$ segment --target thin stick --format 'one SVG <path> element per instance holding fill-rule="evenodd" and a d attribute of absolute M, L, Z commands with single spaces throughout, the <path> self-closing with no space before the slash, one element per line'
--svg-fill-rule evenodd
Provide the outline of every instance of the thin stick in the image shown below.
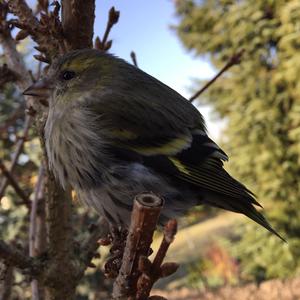
<path fill-rule="evenodd" d="M 33 257 L 37 255 L 35 246 L 36 238 L 36 220 L 38 205 L 39 196 L 42 189 L 44 173 L 44 169 L 42 164 L 39 170 L 38 179 L 35 187 L 34 196 L 32 203 L 32 206 L 30 215 L 30 219 L 29 240 L 29 254 L 32 258 Z"/>
<path fill-rule="evenodd" d="M 130 55 L 133 63 L 134 65 L 134 66 L 138 67 L 138 65 L 136 55 L 134 51 L 131 51 Z"/>
<path fill-rule="evenodd" d="M 40 198 L 40 193 L 41 193 L 44 180 L 44 169 L 42 164 L 39 169 L 38 178 L 35 188 L 33 202 L 32 200 L 32 205 L 30 213 L 29 237 L 29 253 L 30 257 L 35 257 L 39 254 L 39 250 L 36 246 L 37 242 L 37 218 L 38 202 Z M 31 282 L 32 300 L 38 300 L 40 299 L 39 292 L 39 285 L 37 280 L 33 279 Z"/>
<path fill-rule="evenodd" d="M 22 152 L 24 143 L 28 134 L 32 121 L 32 117 L 27 115 L 25 119 L 25 121 L 23 133 L 23 138 L 18 140 L 18 141 L 16 144 L 16 149 L 13 155 L 12 161 L 9 169 L 8 170 L 10 174 L 12 174 L 17 163 L 19 157 Z M 4 196 L 5 190 L 8 184 L 9 179 L 6 177 L 2 180 L 0 188 L 0 203 L 2 198 Z"/>
<path fill-rule="evenodd" d="M 112 28 L 118 21 L 119 20 L 120 12 L 114 9 L 116 8 L 112 7 L 111 8 L 109 11 L 108 21 L 107 22 L 106 27 L 102 40 L 98 37 L 96 37 L 95 46 L 95 48 L 104 51 L 108 51 L 110 48 L 112 44 L 112 40 L 108 40 L 109 35 Z"/>
<path fill-rule="evenodd" d="M 152 242 L 152 239 L 163 203 L 162 199 L 151 193 L 144 193 L 137 196 L 134 201 L 134 205 L 131 217 L 131 222 L 126 242 L 126 245 L 120 270 L 113 287 L 113 299 L 123 299 L 130 296 L 135 296 L 136 292 L 136 285 L 139 273 L 138 268 L 140 257 L 148 257 L 150 250 L 150 246 Z"/>
<path fill-rule="evenodd" d="M 82 264 L 79 271 L 80 274 L 83 274 L 89 265 L 90 265 L 91 261 L 95 255 L 96 250 L 98 249 L 100 245 L 98 241 L 102 238 L 106 237 L 108 235 L 109 231 L 109 226 L 107 222 L 101 217 L 98 223 L 94 226 L 90 235 L 85 241 L 83 241 L 80 253 L 81 260 Z"/>
<path fill-rule="evenodd" d="M 192 102 L 198 97 L 211 85 L 225 72 L 230 68 L 235 65 L 240 63 L 242 55 L 243 55 L 244 51 L 244 49 L 242 49 L 242 50 L 233 55 L 224 67 L 209 81 L 198 91 L 191 97 L 190 97 L 189 101 Z"/>
<path fill-rule="evenodd" d="M 0 132 L 6 132 L 8 128 L 9 127 L 13 125 L 16 121 L 18 119 L 22 117 L 23 117 L 24 113 L 24 109 L 21 104 L 17 109 L 15 109 L 13 113 L 9 116 L 7 118 L 0 127 Z"/>
<path fill-rule="evenodd" d="M 109 12 L 109 16 L 105 31 L 102 39 L 102 43 L 104 47 L 105 47 L 109 34 L 113 26 L 118 22 L 119 16 L 120 15 L 119 11 L 116 11 L 114 7 L 111 7 L 110 11 Z"/>
<path fill-rule="evenodd" d="M 40 268 L 40 265 L 34 262 L 34 260 L 28 256 L 23 254 L 21 251 L 5 243 L 4 241 L 0 240 L 0 258 L 3 259 L 6 265 L 11 265 L 21 269 L 25 269 L 30 271 L 31 275 L 37 274 Z"/>
<path fill-rule="evenodd" d="M 159 279 L 170 275 L 176 272 L 179 266 L 178 264 L 174 263 L 166 263 L 162 264 L 170 245 L 173 241 L 177 230 L 177 221 L 174 219 L 168 221 L 164 228 L 164 234 L 163 239 L 156 255 L 152 264 L 149 259 L 145 257 L 141 259 L 140 264 L 140 270 L 142 274 L 140 276 L 137 283 L 137 287 L 136 300 L 141 300 L 148 299 L 151 290 L 155 282 Z"/>
<path fill-rule="evenodd" d="M 17 81 L 19 76 L 18 75 L 17 73 L 8 68 L 6 64 L 5 64 L 1 67 L 0 68 L 0 88 L 3 88 L 4 85 L 9 82 L 15 82 Z"/>
<path fill-rule="evenodd" d="M 160 246 L 152 264 L 153 272 L 157 275 L 159 274 L 160 268 L 163 261 L 170 245 L 173 241 L 175 235 L 177 231 L 177 222 L 174 218 L 168 222 L 164 228 L 164 236 Z"/>
<path fill-rule="evenodd" d="M 0 160 L 0 169 L 2 173 L 7 179 L 8 181 L 14 189 L 15 191 L 23 201 L 23 203 L 28 207 L 26 208 L 30 208 L 30 202 L 29 198 L 24 192 L 15 179 L 5 166 L 1 159 Z"/>

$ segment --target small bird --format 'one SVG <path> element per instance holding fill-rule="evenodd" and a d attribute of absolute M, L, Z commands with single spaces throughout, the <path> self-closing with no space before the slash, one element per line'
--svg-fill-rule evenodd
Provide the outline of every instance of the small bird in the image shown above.
<path fill-rule="evenodd" d="M 150 191 L 160 195 L 165 201 L 160 220 L 162 224 L 170 219 L 181 215 L 194 206 L 205 204 L 231 211 L 244 214 L 273 233 L 278 235 L 255 206 L 260 206 L 251 192 L 243 185 L 228 174 L 223 167 L 223 162 L 228 159 L 226 154 L 207 134 L 204 119 L 198 110 L 186 99 L 166 85 L 134 66 L 112 55 L 93 49 L 84 49 L 70 52 L 56 60 L 51 66 L 46 76 L 25 90 L 23 94 L 49 98 L 49 111 L 44 133 L 49 164 L 57 179 L 65 189 L 69 183 L 80 198 L 102 215 L 114 226 L 128 227 L 134 197 L 141 192 Z"/>

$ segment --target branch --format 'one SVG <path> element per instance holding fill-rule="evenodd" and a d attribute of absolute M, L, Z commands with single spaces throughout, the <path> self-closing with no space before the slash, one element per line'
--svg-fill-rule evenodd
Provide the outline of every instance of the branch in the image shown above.
<path fill-rule="evenodd" d="M 49 63 L 52 57 L 57 55 L 62 48 L 64 44 L 62 43 L 63 39 L 62 29 L 61 24 L 59 21 L 59 9 L 60 7 L 57 1 L 54 2 L 55 8 L 53 12 L 41 14 L 41 18 L 40 21 L 35 17 L 31 9 L 27 4 L 25 0 L 9 0 L 8 3 L 10 11 L 11 12 L 18 17 L 18 21 L 14 21 L 10 22 L 14 26 L 19 28 L 22 30 L 16 35 L 16 40 L 21 40 L 30 35 L 32 38 L 38 45 L 36 49 L 44 53 L 45 57 L 40 55 L 34 57 L 40 60 Z"/>
<path fill-rule="evenodd" d="M 102 238 L 106 237 L 109 233 L 110 229 L 108 224 L 105 219 L 104 220 L 101 216 L 100 220 L 97 225 L 95 225 L 92 227 L 90 236 L 81 244 L 83 244 L 80 251 L 80 259 L 82 263 L 82 265 L 80 268 L 79 273 L 83 275 L 87 267 L 91 266 L 91 261 L 95 256 L 95 254 L 96 250 L 100 247 L 99 240 Z"/>
<path fill-rule="evenodd" d="M 12 38 L 11 33 L 8 28 L 8 23 L 5 18 L 6 18 L 6 14 L 1 15 L 0 22 L 1 20 L 0 33 L 0 43 L 2 47 L 4 56 L 9 69 L 14 70 L 15 73 L 18 74 L 18 80 L 16 83 L 20 90 L 24 90 L 32 83 L 32 79 L 29 72 L 26 68 L 21 54 L 17 50 L 16 45 L 16 41 Z M 12 171 L 22 150 L 23 146 L 24 140 L 18 142 L 17 146 L 16 155 L 14 156 L 10 172 Z M 32 115 L 27 115 L 25 119 L 24 132 L 23 136 L 26 137 L 28 133 L 29 128 L 32 122 Z M 29 96 L 25 96 L 25 101 L 27 106 L 29 110 L 33 111 L 35 106 L 35 100 Z M 1 184 L 0 191 L 0 202 L 4 192 L 7 185 L 7 180 Z M 31 11 L 25 2 L 25 11 Z M 0 9 L 5 10 L 0 5 Z"/>
<path fill-rule="evenodd" d="M 44 176 L 44 169 L 42 165 L 41 165 L 39 170 L 38 179 L 35 188 L 30 215 L 29 237 L 29 254 L 32 258 L 33 257 L 37 256 L 36 241 L 37 235 L 36 237 L 37 229 L 37 225 L 36 221 L 37 216 L 38 204 L 39 199 L 41 198 L 40 195 L 42 189 Z"/>
<path fill-rule="evenodd" d="M 44 174 L 44 168 L 42 164 L 41 165 L 39 171 L 37 183 L 36 183 L 32 205 L 30 213 L 29 236 L 29 253 L 30 257 L 35 257 L 42 253 L 41 252 L 38 243 L 38 225 L 37 218 L 38 210 L 38 206 L 40 199 L 42 199 L 41 195 L 43 190 Z M 31 282 L 32 300 L 39 300 L 40 298 L 40 288 L 41 284 L 35 279 L 34 278 Z"/>
<path fill-rule="evenodd" d="M 152 237 L 155 230 L 156 226 L 163 203 L 162 199 L 150 193 L 144 193 L 137 196 L 134 201 L 134 205 L 131 217 L 131 222 L 127 239 L 121 267 L 113 288 L 113 299 L 124 299 L 124 297 L 135 296 L 136 292 L 136 285 L 138 278 L 138 268 L 140 257 L 147 257 L 150 253 L 150 246 L 152 242 Z"/>
<path fill-rule="evenodd" d="M 6 119 L 0 127 L 0 133 L 7 133 L 8 128 L 14 124 L 16 123 L 16 121 L 24 116 L 24 109 L 23 105 L 21 105 L 13 111 Z M 0 88 L 1 90 L 1 85 Z"/>
<path fill-rule="evenodd" d="M 21 56 L 19 52 L 17 51 L 16 47 L 16 43 L 12 38 L 10 34 L 4 34 L 0 32 L 0 42 L 3 49 L 3 53 L 5 57 L 7 64 L 8 68 L 15 71 L 14 72 L 19 75 L 19 79 L 17 83 L 20 89 L 23 90 L 28 87 L 31 83 L 31 79 L 29 74 L 25 66 Z"/>
<path fill-rule="evenodd" d="M 88 48 L 92 48 L 93 44 L 92 38 L 93 36 L 93 30 L 95 15 L 95 0 L 63 0 L 62 3 L 62 25 L 64 34 L 67 44 L 68 50 L 75 49 Z"/>
<path fill-rule="evenodd" d="M 119 20 L 120 12 L 114 9 L 116 8 L 112 7 L 111 8 L 109 11 L 109 15 L 104 34 L 102 38 L 96 37 L 95 44 L 95 48 L 99 50 L 106 51 L 107 51 L 111 48 L 112 44 L 112 40 L 108 40 L 108 37 L 111 30 L 114 25 L 117 24 L 118 20 Z"/>
<path fill-rule="evenodd" d="M 9 11 L 16 15 L 23 24 L 30 24 L 31 27 L 36 29 L 39 27 L 39 23 L 37 18 L 33 15 L 33 13 L 31 9 L 24 0 L 8 0 Z"/>
<path fill-rule="evenodd" d="M 41 9 L 42 11 L 40 21 L 35 17 L 25 1 L 26 0 L 8 0 L 10 12 L 17 16 L 18 20 L 9 22 L 9 29 L 13 26 L 17 27 L 21 29 L 17 35 L 18 40 L 23 39 L 29 34 L 38 45 L 36 49 L 44 54 L 36 57 L 41 61 L 50 62 L 57 55 L 60 48 L 62 53 L 66 47 L 68 50 L 91 47 L 92 45 L 94 14 L 95 5 L 94 0 L 77 1 L 69 0 L 62 0 L 63 11 L 62 12 L 62 22 L 59 21 L 59 6 L 56 0 L 53 12 L 48 12 L 47 5 L 42 5 Z M 75 255 L 74 250 L 72 215 L 72 203 L 70 197 L 70 190 L 64 191 L 54 179 L 53 174 L 49 172 L 47 174 L 47 195 L 46 199 L 48 232 L 48 255 L 47 266 L 44 271 L 38 279 L 47 287 L 47 294 L 51 300 L 61 300 L 62 298 L 70 300 L 75 298 L 75 288 L 81 276 L 78 271 L 78 259 Z M 26 68 L 20 54 L 16 49 L 16 43 L 12 38 L 9 30 L 5 27 L 7 31 L 3 35 L 0 27 L 0 42 L 3 46 L 5 56 L 7 60 L 8 67 L 20 74 L 20 79 L 17 83 L 20 89 L 24 89 L 31 84 L 32 78 Z M 43 134 L 43 120 L 42 111 L 40 108 L 35 123 L 40 139 L 45 160 L 46 156 Z M 30 108 L 36 102 L 27 96 L 26 101 Z M 36 260 L 33 258 L 28 258 L 30 263 Z M 27 120 L 31 121 L 31 117 L 27 116 Z M 22 147 L 19 148 L 18 157 Z M 61 36 L 63 31 L 66 36 Z"/>
<path fill-rule="evenodd" d="M 2 173 L 7 179 L 8 181 L 14 189 L 17 194 L 21 198 L 23 203 L 25 204 L 28 209 L 30 209 L 31 204 L 29 198 L 24 192 L 21 188 L 18 183 L 12 175 L 7 169 L 1 159 L 0 160 L 0 169 Z"/>
<path fill-rule="evenodd" d="M 12 70 L 8 68 L 9 67 L 5 64 L 1 67 L 0 68 L 0 88 L 3 88 L 6 83 L 13 82 L 17 81 L 18 77 L 18 74 Z"/>
<path fill-rule="evenodd" d="M 23 138 L 18 140 L 17 144 L 16 145 L 16 150 L 14 154 L 13 155 L 12 161 L 9 169 L 8 170 L 10 174 L 12 174 L 17 163 L 19 157 L 22 152 L 24 143 L 28 134 L 32 121 L 32 117 L 31 117 L 27 115 L 25 119 L 24 129 L 23 134 Z M 2 198 L 4 196 L 5 190 L 8 184 L 9 179 L 6 176 L 2 181 L 0 187 L 0 203 Z"/>
<path fill-rule="evenodd" d="M 42 265 L 37 261 L 24 254 L 19 250 L 7 244 L 3 241 L 0 240 L 0 258 L 4 261 L 6 265 L 10 265 L 18 268 L 23 270 L 27 270 L 30 275 L 34 276 L 39 275 L 42 269 Z"/>
<path fill-rule="evenodd" d="M 134 51 L 131 51 L 130 55 L 133 63 L 134 65 L 134 66 L 138 67 L 138 65 L 136 55 Z"/>
<path fill-rule="evenodd" d="M 78 274 L 75 262 L 74 243 L 73 237 L 74 235 L 72 223 L 72 206 L 70 190 L 64 191 L 60 185 L 56 183 L 53 174 L 48 171 L 47 182 L 47 197 L 46 201 L 48 230 L 48 252 L 50 260 L 45 275 L 45 284 L 48 288 L 49 295 L 51 300 L 60 300 L 62 295 L 64 295 L 66 299 L 73 299 L 75 295 L 75 289 L 78 278 Z"/>
<path fill-rule="evenodd" d="M 47 208 L 48 233 L 49 241 L 49 251 L 50 263 L 47 272 L 45 285 L 48 286 L 48 292 L 52 300 L 59 300 L 63 297 L 70 300 L 75 298 L 75 289 L 78 282 L 82 275 L 77 266 L 78 261 L 75 256 L 74 247 L 72 217 L 72 206 L 70 190 L 64 191 L 60 185 L 56 183 L 52 173 L 48 171 L 47 191 L 48 195 L 46 204 Z M 68 0 L 62 0 L 62 26 L 65 37 L 68 50 L 92 47 L 92 42 L 94 15 L 95 4 L 93 0 L 78 1 Z M 45 147 L 43 139 L 41 139 L 43 149 L 45 153 Z"/>
<path fill-rule="evenodd" d="M 173 219 L 166 224 L 164 228 L 164 234 L 163 239 L 156 255 L 152 264 L 147 257 L 141 257 L 139 264 L 139 269 L 142 273 L 139 278 L 137 284 L 137 290 L 136 299 L 139 300 L 148 299 L 151 290 L 154 284 L 158 279 L 166 277 L 176 272 L 179 266 L 178 264 L 174 263 L 166 263 L 162 264 L 167 252 L 170 245 L 173 241 L 177 230 L 177 221 Z"/>
<path fill-rule="evenodd" d="M 242 56 L 244 52 L 244 48 L 233 55 L 224 67 L 209 81 L 198 91 L 191 97 L 190 97 L 189 101 L 192 102 L 198 97 L 211 85 L 225 72 L 230 68 L 235 65 L 239 64 L 241 61 Z"/>
<path fill-rule="evenodd" d="M 38 256 L 45 254 L 47 249 L 47 236 L 46 221 L 45 206 L 44 187 L 42 187 L 42 189 L 41 193 L 39 197 L 37 213 L 36 228 L 36 241 L 35 245 L 36 251 Z M 38 281 L 34 279 L 32 283 L 32 292 L 33 294 L 33 290 L 38 292 L 38 299 L 41 300 L 45 299 L 45 286 L 44 286 L 42 281 Z"/>

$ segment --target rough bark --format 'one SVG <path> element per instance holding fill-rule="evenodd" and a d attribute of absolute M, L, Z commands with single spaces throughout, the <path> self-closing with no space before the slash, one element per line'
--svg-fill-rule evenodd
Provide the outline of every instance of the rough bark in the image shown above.
<path fill-rule="evenodd" d="M 62 24 L 63 28 L 64 36 L 67 42 L 67 46 L 68 50 L 86 48 L 90 48 L 94 46 L 92 41 L 93 35 L 93 30 L 95 15 L 95 0 L 81 0 L 77 1 L 71 0 L 62 0 Z"/>
<path fill-rule="evenodd" d="M 118 276 L 114 282 L 113 299 L 123 299 L 130 296 L 135 296 L 136 292 L 136 285 L 139 275 L 138 268 L 140 257 L 148 257 L 150 253 L 150 248 L 154 231 L 155 231 L 160 212 L 163 204 L 163 200 L 153 194 L 145 193 L 137 196 L 134 201 L 134 205 L 131 217 L 131 222 L 127 239 L 121 267 Z"/>
<path fill-rule="evenodd" d="M 71 189 L 63 190 L 50 171 L 45 169 L 47 180 L 45 197 L 47 232 L 47 240 L 43 239 L 44 223 L 43 216 L 38 217 L 38 202 L 41 180 L 37 181 L 36 194 L 30 206 L 31 211 L 30 220 L 30 256 L 26 255 L 24 251 L 0 241 L 0 257 L 6 265 L 22 269 L 32 276 L 32 291 L 34 300 L 40 299 L 38 286 L 46 286 L 46 300 L 75 299 L 75 290 L 87 267 L 92 266 L 91 262 L 99 245 L 98 239 L 108 235 L 108 225 L 103 220 L 83 243 L 78 252 L 73 237 Z M 0 9 L 5 9 L 0 16 L 0 39 L 9 70 L 13 70 L 15 74 L 14 80 L 21 91 L 27 88 L 34 80 L 39 78 L 42 72 L 38 71 L 35 79 L 25 65 L 21 55 L 16 48 L 16 41 L 21 40 L 29 36 L 39 45 L 35 48 L 42 53 L 33 56 L 41 62 L 51 63 L 56 56 L 70 50 L 92 47 L 95 0 L 61 0 L 62 12 L 60 21 L 60 4 L 55 0 L 53 9 L 48 9 L 48 2 L 40 2 L 39 14 L 34 15 L 25 0 L 10 0 L 6 2 L 0 2 Z M 114 288 L 115 299 L 122 299 L 125 294 L 135 298 L 139 277 L 145 270 L 141 269 L 141 260 L 148 257 L 153 234 L 163 202 L 160 198 L 152 194 L 146 193 L 136 197 L 130 230 L 128 236 L 122 266 Z M 25 97 L 26 104 L 32 115 L 26 116 L 23 139 L 17 145 L 17 149 L 10 166 L 7 171 L 7 180 L 0 186 L 0 194 L 3 194 L 8 182 L 18 191 L 19 186 L 13 177 L 13 170 L 22 151 L 24 141 L 30 127 L 33 122 L 41 143 L 43 154 L 42 163 L 46 169 L 48 165 L 44 142 L 43 130 L 46 117 L 46 112 L 34 98 Z M 120 13 L 113 7 L 109 10 L 107 25 L 102 39 L 98 38 L 96 42 L 97 48 L 101 51 L 106 51 L 112 46 L 112 41 L 108 39 L 111 28 L 118 22 Z M 19 19 L 10 22 L 6 20 L 8 9 Z M 12 25 L 20 29 L 15 39 L 12 38 L 10 31 Z M 161 265 L 164 254 L 157 267 L 160 276 L 163 269 Z M 47 255 L 38 256 L 47 248 Z M 150 287 L 145 294 L 149 295 Z M 125 243 L 126 235 L 122 242 Z"/>
<path fill-rule="evenodd" d="M 49 245 L 48 254 L 51 262 L 48 266 L 45 285 L 48 287 L 48 300 L 61 300 L 62 296 L 66 299 L 75 299 L 75 291 L 77 280 L 77 272 L 75 264 L 74 247 L 72 224 L 71 215 L 72 217 L 72 207 L 69 191 L 64 191 L 55 181 L 52 174 L 48 174 L 46 206 L 47 210 L 48 233 Z"/>
<path fill-rule="evenodd" d="M 0 299 L 3 300 L 8 300 L 10 299 L 13 281 L 13 267 L 8 265 L 3 264 L 0 260 Z"/>
<path fill-rule="evenodd" d="M 79 271 L 75 262 L 72 226 L 72 208 L 70 195 L 70 191 L 64 191 L 54 179 L 53 175 L 48 171 L 46 206 L 47 207 L 48 241 L 48 258 L 46 272 L 43 276 L 45 284 L 48 288 L 48 300 L 63 299 L 73 299 L 75 296 L 75 288 L 78 281 L 78 277 Z M 52 13 L 42 15 L 40 22 L 33 14 L 32 11 L 24 0 L 10 0 L 8 3 L 10 10 L 18 17 L 18 21 L 14 25 L 22 29 L 18 37 L 19 40 L 26 36 L 26 31 L 37 42 L 40 48 L 47 56 L 56 55 L 58 51 L 57 43 L 60 38 L 60 25 L 56 22 L 58 14 L 57 10 Z M 62 14 L 62 25 L 64 32 L 64 36 L 69 50 L 74 49 L 92 47 L 92 42 L 95 4 L 94 0 L 82 1 L 77 1 L 63 0 L 62 5 L 63 9 Z M 18 75 L 17 85 L 22 90 L 29 86 L 32 80 L 19 52 L 16 49 L 16 43 L 11 37 L 9 30 L 0 35 L 0 41 L 2 45 L 7 62 L 8 67 L 15 71 Z M 43 147 L 43 128 L 45 116 L 39 112 L 35 117 L 35 125 Z M 35 105 L 31 98 L 27 97 L 27 105 Z M 52 35 L 45 37 L 46 30 L 51 31 Z M 33 261 L 24 256 L 22 259 L 26 258 L 29 262 Z M 44 26 L 47 21 L 49 29 Z M 44 160 L 46 160 L 45 151 L 44 152 Z"/>

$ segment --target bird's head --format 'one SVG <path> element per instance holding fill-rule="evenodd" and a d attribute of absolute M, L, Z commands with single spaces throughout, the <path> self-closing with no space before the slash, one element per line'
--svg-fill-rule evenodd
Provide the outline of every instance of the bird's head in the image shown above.
<path fill-rule="evenodd" d="M 113 74 L 118 66 L 118 61 L 112 56 L 94 49 L 84 49 L 70 52 L 55 60 L 50 67 L 45 77 L 33 84 L 24 91 L 23 94 L 45 98 L 49 98 L 50 101 L 58 101 L 62 103 L 67 103 L 95 90 L 100 91 L 108 88 L 113 80 Z"/>

